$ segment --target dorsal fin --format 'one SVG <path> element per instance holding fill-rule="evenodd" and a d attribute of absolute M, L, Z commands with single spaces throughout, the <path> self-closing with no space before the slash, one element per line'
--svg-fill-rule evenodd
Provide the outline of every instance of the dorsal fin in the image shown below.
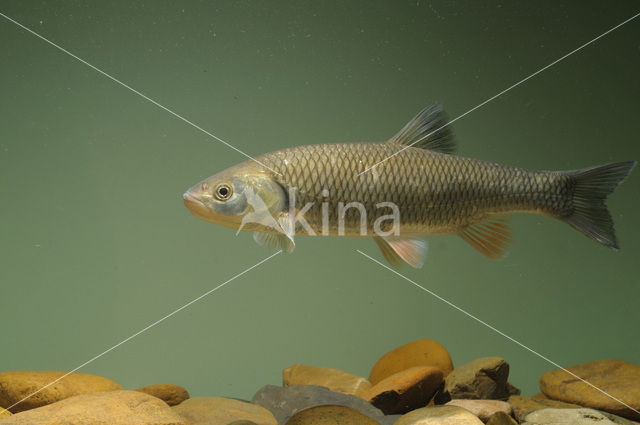
<path fill-rule="evenodd" d="M 397 268 L 404 262 L 415 268 L 421 268 L 425 260 L 427 249 L 427 245 L 426 241 L 409 237 L 395 236 L 384 237 L 374 236 L 374 240 L 380 249 L 386 260 L 393 266 Z"/>
<path fill-rule="evenodd" d="M 421 111 L 398 132 L 389 142 L 450 154 L 455 151 L 455 144 L 450 126 L 446 125 L 449 122 L 441 104 L 435 103 Z"/>
<path fill-rule="evenodd" d="M 468 243 L 477 250 L 491 259 L 498 259 L 503 255 L 505 250 L 511 239 L 511 229 L 504 219 L 491 219 L 486 221 L 466 227 L 466 228 L 458 234 Z"/>

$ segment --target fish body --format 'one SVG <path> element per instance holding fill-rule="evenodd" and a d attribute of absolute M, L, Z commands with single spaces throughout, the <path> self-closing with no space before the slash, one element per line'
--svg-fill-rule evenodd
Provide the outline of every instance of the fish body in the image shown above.
<path fill-rule="evenodd" d="M 373 237 L 387 260 L 396 265 L 404 262 L 416 267 L 422 266 L 426 252 L 423 236 L 442 234 L 457 234 L 479 251 L 491 258 L 499 258 L 510 239 L 510 229 L 501 217 L 509 213 L 521 212 L 541 214 L 562 220 L 604 245 L 617 249 L 612 220 L 604 204 L 605 199 L 633 168 L 635 160 L 574 171 L 534 171 L 453 155 L 453 139 L 440 104 L 423 110 L 389 141 L 374 143 L 319 144 L 293 147 L 263 154 L 204 180 L 187 191 L 184 196 L 186 206 L 199 218 L 239 230 L 252 231 L 257 242 L 278 249 L 293 251 L 295 235 Z"/>
<path fill-rule="evenodd" d="M 316 235 L 343 236 L 372 236 L 375 221 L 389 213 L 388 209 L 375 207 L 380 203 L 391 202 L 400 208 L 400 234 L 427 235 L 457 233 L 468 226 L 482 221 L 493 215 L 515 212 L 529 212 L 561 217 L 568 214 L 570 209 L 571 180 L 562 172 L 533 171 L 412 147 L 404 149 L 403 145 L 386 142 L 373 143 L 321 144 L 295 147 L 261 155 L 256 159 L 281 174 L 271 173 L 270 177 L 280 185 L 294 190 L 296 203 L 310 206 L 304 217 Z M 354 202 L 365 206 L 366 216 L 354 207 L 345 211 L 343 232 L 339 228 L 340 206 Z M 328 226 L 324 230 L 322 209 L 325 204 L 328 208 Z M 366 232 L 361 232 L 361 217 L 366 217 Z M 387 158 L 388 159 L 366 173 L 362 172 Z M 244 167 L 252 167 L 251 160 Z"/>

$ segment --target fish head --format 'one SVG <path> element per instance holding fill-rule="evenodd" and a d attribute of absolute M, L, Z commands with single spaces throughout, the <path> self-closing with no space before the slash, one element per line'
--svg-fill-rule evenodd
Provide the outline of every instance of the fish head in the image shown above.
<path fill-rule="evenodd" d="M 272 174 L 262 169 L 250 160 L 214 175 L 198 183 L 186 191 L 183 196 L 184 204 L 194 216 L 202 220 L 238 230 L 255 231 L 280 231 L 276 228 L 277 218 L 280 213 L 286 210 L 287 200 L 285 189 L 274 179 Z"/>

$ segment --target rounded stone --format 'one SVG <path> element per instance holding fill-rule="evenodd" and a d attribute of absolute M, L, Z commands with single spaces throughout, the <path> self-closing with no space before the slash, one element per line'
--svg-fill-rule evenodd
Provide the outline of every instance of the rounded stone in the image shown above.
<path fill-rule="evenodd" d="M 214 397 L 193 397 L 172 408 L 174 412 L 185 418 L 188 423 L 196 423 L 227 424 L 234 421 L 243 420 L 248 420 L 253 422 L 258 425 L 279 425 L 274 416 L 266 409 L 260 406 L 250 403 L 228 398 Z"/>
<path fill-rule="evenodd" d="M 117 390 L 112 391 L 74 396 L 49 405 L 22 412 L 0 420 L 2 425 L 89 425 L 98 424 L 121 425 L 146 424 L 161 425 L 186 425 L 186 421 L 162 401 L 149 395 L 134 391 Z"/>
<path fill-rule="evenodd" d="M 586 363 L 566 368 L 571 374 L 561 369 L 553 370 L 542 375 L 540 379 L 540 389 L 549 398 L 609 412 L 621 416 L 636 420 L 640 419 L 640 393 L 640 366 L 621 360 L 601 360 Z M 589 382 L 592 386 L 583 381 Z"/>
<path fill-rule="evenodd" d="M 296 413 L 307 408 L 323 405 L 333 405 L 350 407 L 369 417 L 376 418 L 384 416 L 382 411 L 381 411 L 365 400 L 359 397 L 332 391 L 325 387 L 309 385 L 305 386 L 299 385 L 294 385 L 286 387 L 282 387 L 270 385 L 266 385 L 257 391 L 250 402 L 263 407 L 269 410 L 274 416 L 280 424 L 284 423 Z"/>
<path fill-rule="evenodd" d="M 135 390 L 153 396 L 162 400 L 170 406 L 174 406 L 179 404 L 188 399 L 190 396 L 186 389 L 178 385 L 164 384 L 157 385 L 152 385 L 143 387 Z"/>
<path fill-rule="evenodd" d="M 537 395 L 531 398 L 529 397 L 514 395 L 509 398 L 508 402 L 512 407 L 515 418 L 520 421 L 528 414 L 534 411 L 549 408 L 580 408 L 581 406 L 574 404 L 566 403 L 559 401 L 541 398 Z"/>
<path fill-rule="evenodd" d="M 508 402 L 497 400 L 484 400 L 462 399 L 454 399 L 445 404 L 463 408 L 469 411 L 478 417 L 484 422 L 488 421 L 491 416 L 498 412 L 502 412 L 509 416 L 512 412 L 512 407 Z"/>
<path fill-rule="evenodd" d="M 297 364 L 288 367 L 283 370 L 283 386 L 300 385 L 315 385 L 325 387 L 333 391 L 362 397 L 362 395 L 370 389 L 372 385 L 368 380 L 362 377 L 336 369 Z"/>
<path fill-rule="evenodd" d="M 9 410 L 13 413 L 16 413 L 51 404 L 70 397 L 82 394 L 121 390 L 121 386 L 112 380 L 99 376 L 81 373 L 72 373 L 61 379 L 67 372 L 57 371 L 15 371 L 0 373 L 0 407 L 6 408 L 20 402 Z M 35 394 L 32 394 L 39 389 L 43 389 Z M 30 397 L 23 401 L 24 397 Z"/>
<path fill-rule="evenodd" d="M 404 415 L 397 420 L 393 425 L 484 425 L 480 419 L 465 409 L 454 406 L 435 406 L 418 409 Z"/>
<path fill-rule="evenodd" d="M 588 408 L 572 409 L 563 409 L 549 408 L 532 412 L 525 416 L 522 425 L 556 425 L 560 424 L 581 425 L 632 425 L 632 422 L 623 418 L 614 415 Z"/>
<path fill-rule="evenodd" d="M 492 415 L 486 423 L 488 425 L 518 425 L 518 422 L 511 416 L 503 412 L 497 412 Z"/>
<path fill-rule="evenodd" d="M 383 355 L 376 363 L 370 372 L 369 379 L 372 385 L 375 385 L 384 379 L 394 374 L 413 367 L 420 366 L 433 366 L 440 369 L 445 377 L 453 370 L 453 364 L 450 356 L 446 349 L 436 341 L 428 339 L 421 339 L 406 344 L 396 348 Z"/>
<path fill-rule="evenodd" d="M 378 422 L 351 408 L 344 406 L 325 405 L 312 407 L 299 411 L 286 422 L 286 425 L 325 425 L 329 424 L 334 425 L 379 425 Z"/>
<path fill-rule="evenodd" d="M 365 394 L 365 398 L 386 414 L 406 413 L 417 408 L 426 406 L 436 392 L 443 380 L 443 376 L 442 372 L 439 368 L 427 366 L 420 367 L 415 367 L 399 372 L 384 379 L 374 386 Z"/>

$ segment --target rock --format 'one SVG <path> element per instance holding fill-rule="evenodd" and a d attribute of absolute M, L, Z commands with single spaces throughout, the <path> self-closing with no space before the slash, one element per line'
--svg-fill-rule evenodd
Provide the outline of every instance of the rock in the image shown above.
<path fill-rule="evenodd" d="M 394 425 L 484 425 L 480 419 L 465 409 L 454 406 L 435 406 L 422 408 L 415 410 L 402 416 Z"/>
<path fill-rule="evenodd" d="M 503 412 L 497 412 L 493 415 L 492 415 L 486 423 L 486 425 L 518 425 L 518 422 L 511 416 Z"/>
<path fill-rule="evenodd" d="M 12 413 L 16 413 L 50 404 L 74 396 L 82 394 L 118 390 L 123 389 L 120 385 L 109 379 L 95 375 L 80 373 L 73 373 L 52 384 L 51 383 L 64 376 L 67 372 L 57 371 L 14 371 L 0 373 L 0 407 L 6 408 L 29 396 L 38 390 L 50 384 L 36 394 L 9 409 Z"/>
<path fill-rule="evenodd" d="M 505 401 L 495 400 L 483 400 L 461 399 L 454 399 L 445 404 L 449 405 L 461 407 L 469 411 L 479 418 L 484 422 L 487 422 L 491 416 L 498 412 L 502 412 L 507 415 L 511 415 L 512 411 L 511 405 Z"/>
<path fill-rule="evenodd" d="M 285 387 L 281 387 L 270 385 L 266 385 L 259 390 L 253 397 L 252 402 L 269 410 L 281 425 L 296 413 L 306 408 L 322 405 L 333 405 L 350 407 L 371 418 L 377 418 L 383 416 L 382 412 L 361 398 L 351 395 L 335 392 L 320 386 L 306 386 L 296 385 Z"/>
<path fill-rule="evenodd" d="M 296 364 L 283 369 L 283 386 L 300 385 L 314 385 L 326 387 L 333 391 L 362 397 L 362 394 L 368 391 L 372 386 L 370 382 L 365 378 L 335 369 L 322 367 L 310 366 L 300 364 Z"/>
<path fill-rule="evenodd" d="M 445 378 L 453 369 L 453 364 L 450 355 L 443 346 L 434 340 L 425 339 L 421 339 L 398 347 L 382 356 L 373 367 L 369 376 L 369 380 L 373 386 L 384 379 L 394 374 L 413 367 L 420 366 L 434 366 L 440 368 Z"/>
<path fill-rule="evenodd" d="M 542 393 L 538 393 L 532 396 L 531 395 L 531 399 L 536 400 L 551 400 Z"/>
<path fill-rule="evenodd" d="M 257 425 L 256 423 L 248 420 L 237 420 L 239 421 L 234 421 L 228 424 L 229 425 Z"/>
<path fill-rule="evenodd" d="M 630 406 L 630 408 L 597 390 L 584 382 L 561 369 L 553 370 L 542 375 L 540 379 L 540 387 L 543 393 L 549 398 L 605 411 L 635 420 L 640 419 L 640 414 L 635 411 L 640 410 L 640 366 L 621 360 L 602 360 L 585 363 L 566 369 L 604 392 Z"/>
<path fill-rule="evenodd" d="M 386 414 L 406 413 L 417 408 L 423 407 L 427 405 L 443 381 L 443 376 L 442 372 L 439 368 L 430 366 L 418 366 L 399 372 L 384 379 L 370 389 L 364 396 L 366 400 L 370 401 L 373 405 L 381 410 Z"/>
<path fill-rule="evenodd" d="M 349 407 L 343 406 L 326 405 L 307 408 L 300 411 L 293 415 L 286 423 L 286 425 L 325 425 L 329 424 L 336 425 L 379 425 L 378 422 Z"/>
<path fill-rule="evenodd" d="M 278 425 L 277 421 L 271 413 L 266 409 L 257 405 L 240 401 L 234 399 L 217 397 L 195 397 L 187 400 L 178 405 L 173 407 L 173 411 L 183 417 L 188 425 L 195 424 L 209 425 L 228 424 L 231 422 L 241 420 L 247 420 L 259 425 Z"/>
<path fill-rule="evenodd" d="M 74 396 L 52 404 L 13 415 L 7 418 L 0 419 L 0 425 L 94 425 L 98 424 L 121 425 L 186 425 L 184 420 L 162 401 L 149 395 L 134 391 L 114 391 Z"/>
<path fill-rule="evenodd" d="M 0 418 L 5 417 L 7 417 L 11 415 L 11 412 L 7 410 L 1 410 L 0 413 Z"/>
<path fill-rule="evenodd" d="M 519 394 L 519 390 L 508 383 L 509 365 L 504 359 L 497 357 L 480 358 L 456 368 L 446 377 L 443 393 L 438 396 L 437 402 L 442 403 L 446 402 L 452 399 L 486 399 L 505 400 L 512 394 Z"/>
<path fill-rule="evenodd" d="M 614 415 L 588 408 L 568 409 L 547 408 L 547 409 L 538 410 L 528 414 L 524 418 L 522 425 L 556 425 L 560 424 L 577 425 L 631 425 L 632 422 L 623 418 Z"/>
<path fill-rule="evenodd" d="M 508 402 L 511 406 L 515 417 L 518 421 L 522 421 L 525 415 L 537 410 L 549 408 L 579 408 L 582 406 L 546 399 L 537 399 L 516 395 L 509 397 Z"/>
<path fill-rule="evenodd" d="M 186 389 L 180 386 L 167 384 L 160 384 L 158 385 L 152 385 L 143 387 L 135 390 L 141 392 L 151 395 L 164 401 L 170 406 L 178 405 L 190 397 Z"/>
<path fill-rule="evenodd" d="M 380 425 L 394 425 L 398 419 L 403 415 L 386 415 L 381 417 L 377 417 L 375 418 Z"/>

